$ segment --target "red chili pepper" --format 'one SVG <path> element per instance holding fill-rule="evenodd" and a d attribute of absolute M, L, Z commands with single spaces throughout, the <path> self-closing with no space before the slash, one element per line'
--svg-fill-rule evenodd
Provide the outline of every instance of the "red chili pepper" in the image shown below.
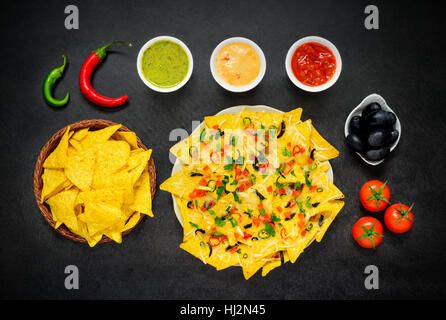
<path fill-rule="evenodd" d="M 212 236 L 210 237 L 209 238 L 209 243 L 210 243 L 212 247 L 216 247 L 221 244 L 222 241 L 224 240 L 223 237 L 216 237 Z M 216 243 L 212 243 L 211 239 L 217 241 Z"/>
<path fill-rule="evenodd" d="M 287 233 L 285 229 L 286 228 L 282 228 L 280 234 L 283 239 L 287 238 Z"/>
<path fill-rule="evenodd" d="M 237 251 L 238 250 L 238 246 L 236 246 L 232 248 L 228 251 L 231 253 L 233 253 Z"/>
<path fill-rule="evenodd" d="M 91 102 L 97 105 L 108 108 L 112 108 L 117 107 L 123 104 L 127 101 L 128 97 L 127 95 L 122 96 L 117 98 L 110 98 L 102 95 L 97 92 L 93 87 L 91 83 L 91 79 L 92 73 L 97 65 L 105 59 L 106 55 L 106 49 L 110 46 L 117 43 L 121 43 L 128 44 L 130 47 L 132 43 L 120 41 L 115 41 L 108 44 L 93 51 L 87 58 L 82 66 L 81 71 L 79 76 L 79 80 L 80 88 L 85 98 Z"/>

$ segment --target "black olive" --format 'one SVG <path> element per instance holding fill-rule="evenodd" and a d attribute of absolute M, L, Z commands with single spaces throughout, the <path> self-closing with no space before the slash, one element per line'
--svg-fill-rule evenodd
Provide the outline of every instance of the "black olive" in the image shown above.
<path fill-rule="evenodd" d="M 314 153 L 316 149 L 312 149 L 310 153 L 310 157 L 313 161 L 314 159 Z"/>
<path fill-rule="evenodd" d="M 359 136 L 355 134 L 349 134 L 346 139 L 349 146 L 354 150 L 360 152 L 362 152 L 365 148 L 364 144 Z"/>
<path fill-rule="evenodd" d="M 366 141 L 368 145 L 375 148 L 387 145 L 390 138 L 390 130 L 383 128 L 379 128 L 369 133 L 366 137 Z"/>
<path fill-rule="evenodd" d="M 277 138 L 278 138 L 282 137 L 285 131 L 286 127 L 285 123 L 286 122 L 282 121 L 280 126 L 280 130 L 278 135 Z"/>
<path fill-rule="evenodd" d="M 201 229 L 196 229 L 195 231 L 195 235 L 198 231 L 199 232 L 203 234 L 205 234 L 205 230 Z"/>
<path fill-rule="evenodd" d="M 265 198 L 262 194 L 255 189 L 255 193 L 259 198 L 260 200 L 264 200 Z"/>
<path fill-rule="evenodd" d="M 376 161 L 384 159 L 390 152 L 390 148 L 387 146 L 377 149 L 373 149 L 369 150 L 364 153 L 365 158 L 372 161 Z"/>
<path fill-rule="evenodd" d="M 391 131 L 390 132 L 390 136 L 387 142 L 387 144 L 391 145 L 392 144 L 398 139 L 399 135 L 399 131 L 397 130 L 393 130 Z"/>
<path fill-rule="evenodd" d="M 258 159 L 259 158 L 255 157 L 254 162 L 252 165 L 252 166 L 255 171 L 259 171 L 258 163 Z"/>
<path fill-rule="evenodd" d="M 361 127 L 362 117 L 360 116 L 353 116 L 350 121 L 349 125 L 350 133 L 360 134 L 361 132 Z"/>
<path fill-rule="evenodd" d="M 291 220 L 296 214 L 295 212 L 293 213 L 287 218 L 285 218 L 285 221 Z"/>
<path fill-rule="evenodd" d="M 362 112 L 362 117 L 366 117 L 369 114 L 375 111 L 382 110 L 381 106 L 378 103 L 374 102 L 372 103 L 371 103 L 364 108 Z"/>
<path fill-rule="evenodd" d="M 187 204 L 187 206 L 190 210 L 191 209 L 191 205 L 194 203 L 191 201 L 190 200 Z"/>
<path fill-rule="evenodd" d="M 320 203 L 318 202 L 314 203 L 312 205 L 314 208 L 318 206 Z"/>
<path fill-rule="evenodd" d="M 193 172 L 191 173 L 190 174 L 191 177 L 199 176 L 203 176 L 203 174 L 195 172 Z"/>
<path fill-rule="evenodd" d="M 378 110 L 373 112 L 369 114 L 363 119 L 363 123 L 366 129 L 368 129 L 368 130 L 380 127 L 391 127 L 395 124 L 396 120 L 396 116 L 393 113 L 381 110 Z"/>
<path fill-rule="evenodd" d="M 324 218 L 324 216 L 322 215 L 320 215 L 318 223 L 320 227 L 321 226 L 322 226 Z"/>
<path fill-rule="evenodd" d="M 248 223 L 250 224 L 246 224 L 244 227 L 244 229 L 247 229 L 252 227 L 252 223 Z"/>
<path fill-rule="evenodd" d="M 211 257 L 213 250 L 211 245 L 208 241 L 207 244 L 210 250 L 209 257 Z"/>
<path fill-rule="evenodd" d="M 248 212 L 244 212 L 242 213 L 248 215 L 249 218 L 251 218 L 251 214 Z"/>

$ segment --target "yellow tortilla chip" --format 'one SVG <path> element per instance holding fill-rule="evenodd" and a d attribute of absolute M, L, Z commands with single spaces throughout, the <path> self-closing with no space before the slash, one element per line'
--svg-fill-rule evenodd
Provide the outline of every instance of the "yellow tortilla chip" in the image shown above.
<path fill-rule="evenodd" d="M 74 209 L 74 203 L 79 191 L 75 189 L 69 189 L 71 190 L 62 191 L 56 194 L 50 198 L 46 201 L 50 206 L 53 218 L 57 223 L 62 223 L 66 225 L 69 229 L 77 230 L 78 227 L 76 215 Z"/>
<path fill-rule="evenodd" d="M 136 188 L 134 197 L 134 201 L 130 208 L 141 213 L 146 214 L 153 217 L 152 208 L 151 190 L 150 177 L 149 173 L 147 167 L 143 172 L 140 179 L 140 185 Z"/>
<path fill-rule="evenodd" d="M 68 180 L 65 175 L 63 169 L 57 169 L 45 168 L 42 176 L 43 184 L 41 196 L 41 204 L 47 199 L 53 195 L 57 193 L 66 187 Z"/>
<path fill-rule="evenodd" d="M 65 170 L 65 173 L 68 179 L 77 187 L 82 190 L 87 190 L 90 188 L 92 181 L 94 172 L 94 168 L 96 157 L 96 153 L 90 149 L 86 149 L 78 152 L 67 158 L 67 162 Z"/>
<path fill-rule="evenodd" d="M 118 137 L 119 138 L 129 143 L 133 150 L 138 148 L 137 140 L 137 137 L 135 133 L 133 132 L 117 131 L 116 133 Z"/>
<path fill-rule="evenodd" d="M 68 142 L 70 135 L 70 127 L 68 126 L 59 143 L 55 150 L 47 157 L 43 165 L 44 168 L 64 168 L 66 164 L 67 160 L 67 156 Z"/>

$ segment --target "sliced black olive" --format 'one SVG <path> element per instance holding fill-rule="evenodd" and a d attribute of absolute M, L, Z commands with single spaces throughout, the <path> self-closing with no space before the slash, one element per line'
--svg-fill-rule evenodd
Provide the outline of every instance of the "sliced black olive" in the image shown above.
<path fill-rule="evenodd" d="M 255 193 L 259 198 L 260 200 L 264 200 L 265 198 L 261 193 L 256 190 L 258 189 L 255 189 Z"/>
<path fill-rule="evenodd" d="M 371 113 L 375 111 L 382 110 L 381 106 L 378 103 L 374 102 L 372 103 L 371 103 L 364 108 L 362 112 L 362 117 L 364 117 Z"/>
<path fill-rule="evenodd" d="M 251 214 L 248 212 L 244 212 L 242 213 L 248 215 L 249 218 L 251 218 Z"/>
<path fill-rule="evenodd" d="M 383 128 L 379 128 L 369 133 L 366 138 L 366 141 L 368 145 L 374 148 L 383 146 L 389 144 L 388 140 L 389 141 L 391 137 L 391 131 L 387 129 Z"/>
<path fill-rule="evenodd" d="M 310 157 L 313 161 L 314 159 L 314 153 L 316 149 L 312 149 L 310 153 Z"/>
<path fill-rule="evenodd" d="M 376 161 L 384 159 L 390 152 L 390 148 L 387 146 L 377 149 L 373 149 L 369 150 L 364 153 L 365 158 L 372 161 Z"/>
<path fill-rule="evenodd" d="M 195 172 L 193 172 L 191 173 L 190 174 L 191 177 L 199 176 L 203 176 L 203 174 Z"/>
<path fill-rule="evenodd" d="M 285 123 L 286 122 L 282 121 L 280 126 L 280 130 L 277 136 L 277 138 L 278 138 L 282 137 L 285 131 L 286 127 Z"/>
<path fill-rule="evenodd" d="M 252 227 L 252 223 L 248 223 L 250 224 L 246 224 L 244 227 L 244 229 L 247 229 Z"/>
<path fill-rule="evenodd" d="M 349 125 L 350 133 L 360 134 L 361 132 L 361 127 L 362 117 L 357 115 L 351 118 Z"/>
<path fill-rule="evenodd" d="M 283 251 L 280 251 L 280 253 L 281 265 L 284 265 L 284 256 Z"/>
<path fill-rule="evenodd" d="M 193 203 L 194 202 L 190 201 L 187 203 L 187 207 L 190 209 L 192 209 L 191 206 Z"/>
<path fill-rule="evenodd" d="M 364 151 L 365 147 L 364 144 L 359 136 L 355 134 L 349 134 L 346 139 L 347 142 L 350 147 L 354 150 L 360 152 Z"/>
<path fill-rule="evenodd" d="M 368 130 L 381 127 L 391 127 L 395 124 L 396 120 L 396 116 L 392 112 L 388 112 L 383 110 L 379 110 L 371 113 L 364 117 L 363 123 L 364 123 L 366 129 Z"/>
<path fill-rule="evenodd" d="M 318 224 L 320 225 L 318 226 L 322 226 L 324 218 L 324 216 L 322 215 L 320 215 Z"/>
<path fill-rule="evenodd" d="M 285 218 L 285 222 L 286 221 L 293 219 L 296 214 L 295 212 L 293 213 L 287 218 Z"/>
<path fill-rule="evenodd" d="M 315 208 L 320 204 L 320 203 L 321 202 L 316 202 L 311 205 Z"/>
<path fill-rule="evenodd" d="M 210 250 L 209 257 L 211 257 L 213 250 L 211 245 L 208 241 L 207 244 Z"/>
<path fill-rule="evenodd" d="M 205 230 L 201 229 L 196 229 L 195 231 L 195 235 L 198 231 L 199 232 L 203 234 L 205 234 Z"/>
<path fill-rule="evenodd" d="M 291 200 L 286 204 L 285 208 L 288 208 L 291 204 Z"/>
<path fill-rule="evenodd" d="M 260 240 L 256 237 L 252 237 L 251 240 L 255 240 L 257 241 Z"/>
<path fill-rule="evenodd" d="M 258 163 L 258 159 L 259 158 L 255 157 L 254 162 L 252 165 L 252 166 L 255 171 L 259 171 Z"/>

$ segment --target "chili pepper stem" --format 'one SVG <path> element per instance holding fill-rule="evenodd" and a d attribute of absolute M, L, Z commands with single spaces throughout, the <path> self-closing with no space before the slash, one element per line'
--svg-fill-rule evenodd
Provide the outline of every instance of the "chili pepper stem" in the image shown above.
<path fill-rule="evenodd" d="M 63 60 L 63 65 L 56 70 L 61 74 L 63 73 L 66 66 L 66 56 L 64 55 L 62 55 L 62 57 L 64 61 Z"/>
<path fill-rule="evenodd" d="M 106 54 L 106 49 L 112 45 L 117 44 L 126 44 L 130 47 L 133 45 L 129 42 L 125 41 L 113 41 L 93 51 L 99 58 L 101 61 L 105 58 Z"/>

